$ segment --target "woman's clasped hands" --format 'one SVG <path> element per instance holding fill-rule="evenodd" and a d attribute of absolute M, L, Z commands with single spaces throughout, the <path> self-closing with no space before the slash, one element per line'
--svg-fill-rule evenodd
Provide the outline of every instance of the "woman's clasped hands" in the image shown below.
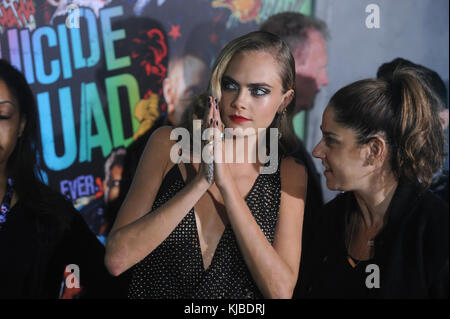
<path fill-rule="evenodd" d="M 208 110 L 203 121 L 203 127 L 202 136 L 203 144 L 201 158 L 201 163 L 199 169 L 199 174 L 203 176 L 209 184 L 215 183 L 218 188 L 220 189 L 232 182 L 231 174 L 225 155 L 225 146 L 224 139 L 225 135 L 224 126 L 220 114 L 218 99 L 210 96 L 208 98 Z"/>

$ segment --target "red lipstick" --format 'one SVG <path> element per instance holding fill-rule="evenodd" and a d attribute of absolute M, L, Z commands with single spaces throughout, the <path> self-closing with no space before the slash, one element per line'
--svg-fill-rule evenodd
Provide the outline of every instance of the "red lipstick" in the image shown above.
<path fill-rule="evenodd" d="M 232 115 L 228 117 L 234 122 L 237 123 L 241 123 L 245 122 L 250 121 L 250 120 L 242 116 L 236 115 Z"/>

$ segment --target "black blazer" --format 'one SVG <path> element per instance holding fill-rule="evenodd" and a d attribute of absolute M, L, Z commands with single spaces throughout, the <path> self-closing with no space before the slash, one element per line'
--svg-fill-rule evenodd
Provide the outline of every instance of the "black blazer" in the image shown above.
<path fill-rule="evenodd" d="M 377 298 L 448 298 L 449 288 L 449 209 L 447 204 L 428 191 L 420 193 L 419 188 L 402 180 L 396 190 L 387 212 L 387 224 L 375 239 L 375 254 L 372 262 L 379 266 L 380 274 L 380 288 L 372 288 L 370 296 Z M 302 258 L 303 267 L 300 276 L 300 296 L 312 298 L 341 298 L 344 287 L 337 285 L 339 274 L 336 265 L 346 258 L 345 237 L 345 230 L 349 207 L 356 204 L 353 192 L 348 192 L 339 195 L 325 206 L 314 228 L 314 239 L 309 247 L 304 248 L 312 253 Z"/>

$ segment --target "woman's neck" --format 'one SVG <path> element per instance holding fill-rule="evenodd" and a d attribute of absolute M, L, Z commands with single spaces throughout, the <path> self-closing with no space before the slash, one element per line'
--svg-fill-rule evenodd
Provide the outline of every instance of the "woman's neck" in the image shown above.
<path fill-rule="evenodd" d="M 369 185 L 370 185 L 366 190 L 360 191 L 355 191 L 354 194 L 363 216 L 364 223 L 368 228 L 385 224 L 385 215 L 390 204 L 398 184 L 398 180 L 391 171 L 388 173 L 382 174 L 375 176 Z"/>

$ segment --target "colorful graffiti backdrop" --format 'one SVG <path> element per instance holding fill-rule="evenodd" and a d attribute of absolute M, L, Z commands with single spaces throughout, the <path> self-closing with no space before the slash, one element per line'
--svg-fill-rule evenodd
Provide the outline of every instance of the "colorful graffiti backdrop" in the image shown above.
<path fill-rule="evenodd" d="M 41 166 L 45 182 L 71 200 L 101 241 L 105 238 L 102 212 L 108 196 L 120 178 L 120 172 L 114 173 L 111 169 L 113 160 L 122 158 L 126 147 L 147 130 L 158 116 L 165 113 L 166 107 L 162 92 L 162 83 L 167 74 L 170 57 L 181 55 L 184 51 L 201 52 L 204 61 L 210 66 L 221 47 L 232 38 L 257 29 L 260 23 L 272 14 L 284 11 L 304 11 L 311 7 L 311 1 L 241 0 L 73 0 L 2 0 L 0 4 L 0 57 L 9 60 L 13 65 L 24 73 L 35 94 L 38 105 L 40 136 L 42 148 Z"/>

